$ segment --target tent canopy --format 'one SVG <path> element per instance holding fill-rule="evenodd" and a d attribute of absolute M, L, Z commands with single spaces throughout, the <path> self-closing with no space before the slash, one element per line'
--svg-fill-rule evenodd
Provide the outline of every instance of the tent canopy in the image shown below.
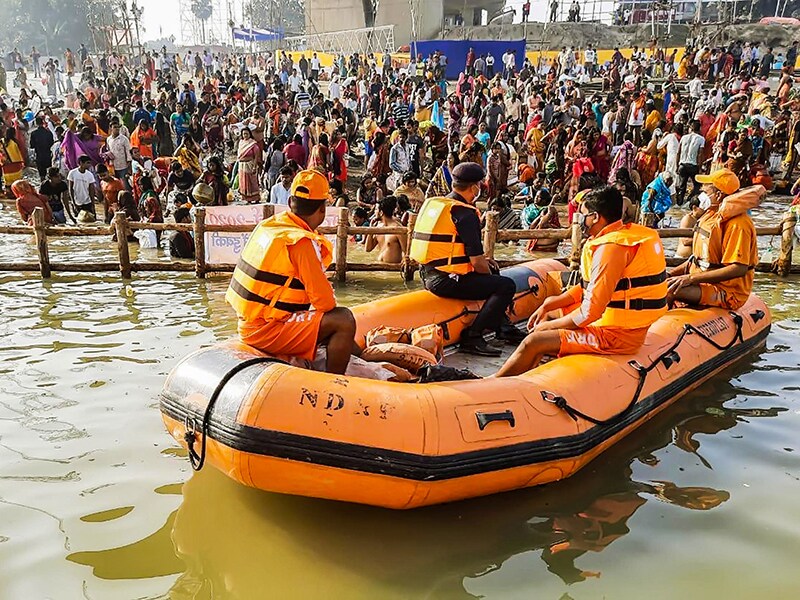
<path fill-rule="evenodd" d="M 280 40 L 284 37 L 283 32 L 257 28 L 233 27 L 233 36 L 235 40 L 262 42 Z"/>

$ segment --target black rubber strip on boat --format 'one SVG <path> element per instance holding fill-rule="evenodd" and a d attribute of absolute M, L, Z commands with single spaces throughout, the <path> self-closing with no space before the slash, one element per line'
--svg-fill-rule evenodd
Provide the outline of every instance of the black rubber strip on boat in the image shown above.
<path fill-rule="evenodd" d="M 766 328 L 751 338 L 715 356 L 649 396 L 642 398 L 624 418 L 610 426 L 595 426 L 580 434 L 512 444 L 506 446 L 447 455 L 430 456 L 330 440 L 242 425 L 226 418 L 211 421 L 208 433 L 210 437 L 223 445 L 242 452 L 418 481 L 431 481 L 453 479 L 557 460 L 576 458 L 588 452 L 658 408 L 690 385 L 748 353 L 764 341 L 770 330 Z M 188 411 L 190 417 L 202 419 L 202 410 L 192 408 L 163 393 L 160 401 L 161 411 L 174 420 L 184 422 Z"/>

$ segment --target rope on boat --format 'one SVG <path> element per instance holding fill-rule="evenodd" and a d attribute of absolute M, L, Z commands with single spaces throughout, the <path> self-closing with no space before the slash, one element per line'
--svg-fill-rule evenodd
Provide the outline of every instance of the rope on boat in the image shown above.
<path fill-rule="evenodd" d="M 625 416 L 637 403 L 649 373 L 657 367 L 662 361 L 668 369 L 674 363 L 678 363 L 681 359 L 677 349 L 688 334 L 696 335 L 719 351 L 726 351 L 736 343 L 745 341 L 742 334 L 743 318 L 739 313 L 731 312 L 731 316 L 736 328 L 734 336 L 728 344 L 722 345 L 718 343 L 691 324 L 685 324 L 683 330 L 674 343 L 659 356 L 647 367 L 634 360 L 629 361 L 629 365 L 636 370 L 639 378 L 636 390 L 629 404 L 617 414 L 605 419 L 597 419 L 571 406 L 565 398 L 543 390 L 541 392 L 542 399 L 555 405 L 564 411 L 575 421 L 581 418 L 595 425 L 608 426 L 617 422 Z"/>
<path fill-rule="evenodd" d="M 203 468 L 206 456 L 206 445 L 210 420 L 215 405 L 225 386 L 235 375 L 251 366 L 269 362 L 283 364 L 288 364 L 283 361 L 269 356 L 262 356 L 246 360 L 234 366 L 222 377 L 210 397 L 204 412 L 201 428 L 199 434 L 196 429 L 196 421 L 187 414 L 185 421 L 185 429 L 184 438 L 186 442 L 189 454 L 190 463 L 194 471 L 199 471 Z M 199 435 L 201 437 L 199 454 L 193 449 Z"/>

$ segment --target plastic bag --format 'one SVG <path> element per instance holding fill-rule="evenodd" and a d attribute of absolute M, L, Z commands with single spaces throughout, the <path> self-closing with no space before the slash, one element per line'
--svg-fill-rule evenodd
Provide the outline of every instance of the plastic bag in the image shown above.
<path fill-rule="evenodd" d="M 157 248 L 157 238 L 155 230 L 145 229 L 141 229 L 135 231 L 133 235 L 139 240 L 140 248 L 144 249 L 148 249 Z"/>

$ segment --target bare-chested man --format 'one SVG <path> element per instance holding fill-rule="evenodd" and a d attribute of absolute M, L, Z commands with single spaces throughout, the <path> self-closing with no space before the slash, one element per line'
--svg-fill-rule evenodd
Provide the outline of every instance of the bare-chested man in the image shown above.
<path fill-rule="evenodd" d="M 366 251 L 370 252 L 377 247 L 379 249 L 378 262 L 400 264 L 406 251 L 406 236 L 394 234 L 369 234 L 366 238 L 365 243 Z M 379 200 L 377 214 L 380 227 L 402 227 L 401 222 L 393 217 L 397 206 L 397 199 L 393 196 L 388 196 Z"/>

